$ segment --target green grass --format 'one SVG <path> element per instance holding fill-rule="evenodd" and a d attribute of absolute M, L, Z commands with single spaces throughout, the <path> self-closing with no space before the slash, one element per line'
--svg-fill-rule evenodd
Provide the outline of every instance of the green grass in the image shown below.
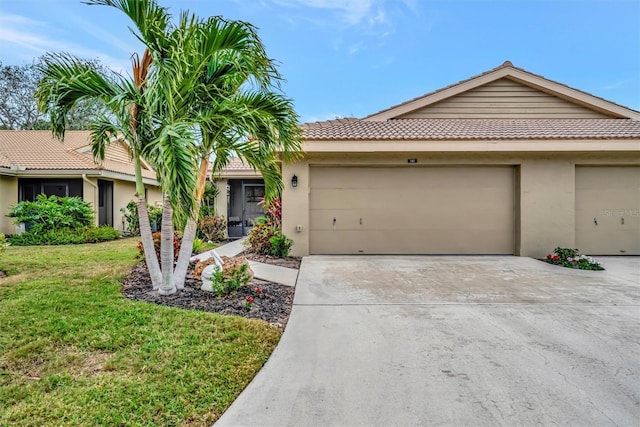
<path fill-rule="evenodd" d="M 121 295 L 119 282 L 135 261 L 137 240 L 125 239 L 101 244 L 43 247 L 10 247 L 0 254 L 0 269 L 9 272 L 9 278 L 0 279 L 0 426 L 117 425 L 211 425 L 232 402 L 266 361 L 280 338 L 280 330 L 261 321 L 165 307 L 128 300 Z"/>

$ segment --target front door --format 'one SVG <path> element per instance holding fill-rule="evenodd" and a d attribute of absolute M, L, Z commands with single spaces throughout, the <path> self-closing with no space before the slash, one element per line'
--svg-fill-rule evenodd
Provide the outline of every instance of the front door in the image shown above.
<path fill-rule="evenodd" d="M 242 214 L 243 234 L 245 237 L 253 226 L 256 218 L 265 215 L 261 202 L 263 200 L 265 193 L 265 186 L 262 184 L 243 184 L 242 190 L 243 196 L 243 210 Z"/>
<path fill-rule="evenodd" d="M 99 225 L 104 225 L 113 226 L 113 182 L 110 181 L 98 180 L 98 213 Z"/>

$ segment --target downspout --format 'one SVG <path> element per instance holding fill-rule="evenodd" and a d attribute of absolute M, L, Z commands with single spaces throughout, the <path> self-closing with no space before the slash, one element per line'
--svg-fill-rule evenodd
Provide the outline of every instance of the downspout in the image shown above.
<path fill-rule="evenodd" d="M 98 225 L 99 221 L 98 200 L 99 194 L 98 185 L 89 180 L 86 174 L 84 173 L 83 172 L 82 177 L 83 181 L 87 183 L 91 186 L 94 187 L 94 199 L 93 203 L 94 217 L 94 225 Z"/>

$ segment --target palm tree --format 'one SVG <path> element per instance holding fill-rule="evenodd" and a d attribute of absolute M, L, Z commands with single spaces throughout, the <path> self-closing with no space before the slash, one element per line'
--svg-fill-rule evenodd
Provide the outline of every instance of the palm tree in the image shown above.
<path fill-rule="evenodd" d="M 155 167 L 163 187 L 170 187 L 175 199 L 184 201 L 188 199 L 195 184 L 195 178 L 188 140 L 174 135 L 156 135 L 153 119 L 147 112 L 150 102 L 146 95 L 150 83 L 149 74 L 152 58 L 146 50 L 141 60 L 137 55 L 133 57 L 133 79 L 127 79 L 117 73 L 107 74 L 96 68 L 95 64 L 81 60 L 67 54 L 49 54 L 44 57 L 39 70 L 44 74 L 36 92 L 39 108 L 50 116 L 53 134 L 59 138 L 64 139 L 68 113 L 76 104 L 85 100 L 96 100 L 103 103 L 110 115 L 99 117 L 90 125 L 93 156 L 103 161 L 106 147 L 114 138 L 122 138 L 127 141 L 134 166 L 136 183 L 136 202 L 140 220 L 140 229 L 146 261 L 154 288 L 162 294 L 170 294 L 176 292 L 172 281 L 166 278 L 172 276 L 173 260 L 164 263 L 161 271 L 154 247 L 145 199 L 140 160 L 144 159 Z M 177 173 L 181 177 L 170 185 L 166 185 L 167 177 Z M 171 244 L 166 246 L 165 251 L 174 249 Z M 186 202 L 187 210 L 192 203 Z M 169 173 L 164 168 L 172 168 Z"/>
<path fill-rule="evenodd" d="M 240 21 L 227 21 L 219 17 L 213 17 L 203 20 L 184 12 L 175 26 L 168 23 L 168 14 L 159 12 L 153 0 L 90 0 L 87 4 L 111 6 L 123 12 L 130 18 L 137 30 L 137 36 L 146 46 L 154 60 L 155 85 L 150 99 L 156 101 L 151 108 L 156 121 L 155 128 L 160 135 L 177 135 L 181 138 L 192 139 L 197 149 L 191 155 L 199 163 L 197 184 L 190 193 L 181 193 L 172 197 L 184 197 L 187 208 L 175 212 L 179 215 L 186 214 L 187 223 L 173 281 L 179 289 L 183 286 L 196 229 L 197 206 L 201 201 L 211 157 L 215 157 L 214 172 L 227 163 L 233 152 L 263 173 L 267 190 L 267 199 L 276 197 L 283 186 L 276 151 L 282 151 L 285 160 L 291 159 L 301 149 L 296 115 L 291 102 L 279 92 L 280 76 L 273 62 L 268 56 L 253 26 Z M 172 166 L 163 164 L 161 170 L 168 174 L 173 171 Z M 179 178 L 174 175 L 165 177 L 167 183 Z"/>

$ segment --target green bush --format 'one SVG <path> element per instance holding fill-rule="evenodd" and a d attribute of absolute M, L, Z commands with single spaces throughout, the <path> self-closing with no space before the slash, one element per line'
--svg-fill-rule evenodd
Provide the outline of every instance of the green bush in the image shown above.
<path fill-rule="evenodd" d="M 248 234 L 246 242 L 252 252 L 262 255 L 269 255 L 271 251 L 271 244 L 270 239 L 277 236 L 280 233 L 278 229 L 272 225 L 266 217 L 257 217 L 254 226 Z"/>
<path fill-rule="evenodd" d="M 198 238 L 195 238 L 193 242 L 192 251 L 193 254 L 199 253 L 205 245 L 204 241 Z"/>
<path fill-rule="evenodd" d="M 9 238 L 9 243 L 17 246 L 40 245 L 60 245 L 71 244 L 94 243 L 112 240 L 116 239 L 120 237 L 120 232 L 112 227 L 106 226 L 98 227 L 86 227 L 73 229 L 69 228 L 62 228 L 40 232 L 29 231 Z"/>
<path fill-rule="evenodd" d="M 162 235 L 161 231 L 152 233 L 152 236 L 156 253 L 157 259 L 161 264 L 161 241 Z M 182 235 L 178 232 L 174 231 L 173 241 L 174 251 L 174 262 L 177 262 L 181 246 L 182 239 Z M 141 240 L 137 245 L 138 251 L 137 259 L 141 260 L 145 260 L 145 254 L 143 244 Z"/>
<path fill-rule="evenodd" d="M 217 215 L 206 215 L 198 222 L 198 232 L 201 236 L 201 238 L 208 240 L 206 241 L 219 242 L 226 239 L 227 223 L 226 219 L 224 217 Z"/>
<path fill-rule="evenodd" d="M 140 225 L 136 201 L 130 201 L 125 208 L 121 208 L 120 210 L 125 218 L 126 224 L 126 231 L 132 235 L 140 235 Z M 162 217 L 162 208 L 158 208 L 151 205 L 147 205 L 149 220 L 152 230 L 158 231 L 160 228 Z M 154 222 L 156 226 L 154 228 Z"/>
<path fill-rule="evenodd" d="M 251 278 L 251 276 L 248 271 L 250 266 L 245 261 L 244 263 L 228 272 L 226 276 L 224 274 L 222 270 L 219 266 L 215 267 L 214 273 L 211 278 L 213 291 L 220 297 L 231 294 L 239 289 L 243 286 L 246 286 Z"/>
<path fill-rule="evenodd" d="M 6 249 L 7 243 L 6 237 L 4 233 L 0 233 L 0 252 Z"/>
<path fill-rule="evenodd" d="M 269 250 L 269 254 L 276 257 L 280 258 L 284 258 L 288 256 L 292 245 L 293 245 L 293 241 L 287 237 L 279 230 L 276 235 L 270 238 L 269 241 L 271 246 Z"/>
<path fill-rule="evenodd" d="M 64 229 L 78 229 L 88 227 L 92 225 L 94 221 L 93 209 L 89 203 L 77 197 L 62 197 L 52 196 L 48 197 L 43 194 L 39 194 L 34 202 L 28 201 L 23 201 L 11 207 L 8 216 L 15 218 L 15 223 L 21 223 L 30 224 L 29 232 L 36 233 L 45 233 L 53 230 Z"/>
<path fill-rule="evenodd" d="M 586 270 L 605 270 L 596 260 L 589 256 L 579 254 L 578 249 L 557 247 L 552 254 L 548 254 L 545 261 L 551 264 L 563 266 L 569 268 L 574 268 Z"/>

